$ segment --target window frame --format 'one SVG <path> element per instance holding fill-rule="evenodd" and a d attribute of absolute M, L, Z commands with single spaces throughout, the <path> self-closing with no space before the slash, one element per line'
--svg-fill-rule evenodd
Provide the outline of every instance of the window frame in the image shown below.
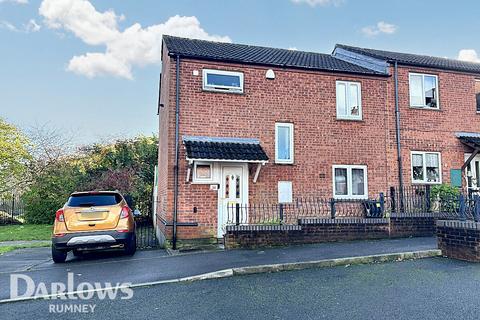
<path fill-rule="evenodd" d="M 237 71 L 230 71 L 214 69 L 202 69 L 202 89 L 205 91 L 231 93 L 244 94 L 244 76 L 243 72 Z M 208 74 L 228 75 L 231 76 L 238 76 L 240 80 L 240 87 L 226 86 L 219 85 L 215 86 L 209 85 L 208 86 L 207 79 Z"/>
<path fill-rule="evenodd" d="M 214 164 L 213 162 L 204 162 L 200 161 L 200 162 L 195 161 L 193 165 L 192 183 L 195 184 L 210 184 L 214 182 L 215 181 Z M 208 178 L 201 178 L 197 177 L 197 167 L 198 165 L 202 166 L 207 165 L 210 167 L 211 177 L 207 179 Z"/>
<path fill-rule="evenodd" d="M 293 164 L 294 162 L 294 125 L 293 123 L 281 122 L 276 122 L 275 125 L 275 163 L 278 164 Z M 284 160 L 286 159 L 279 159 L 278 154 L 279 156 L 278 147 L 278 131 L 279 127 L 288 127 L 290 131 L 289 144 L 290 142 L 290 159 Z"/>
<path fill-rule="evenodd" d="M 412 108 L 418 108 L 430 110 L 440 110 L 440 97 L 438 75 L 425 73 L 411 72 L 409 72 L 408 82 L 409 84 L 409 106 Z M 437 91 L 437 106 L 434 108 L 430 107 L 425 104 L 414 104 L 412 103 L 411 88 L 412 88 L 411 81 L 412 76 L 421 76 L 422 78 L 422 99 L 424 103 L 425 101 L 425 89 L 424 91 L 425 83 L 425 76 L 430 76 L 435 78 L 435 80 Z"/>
<path fill-rule="evenodd" d="M 442 169 L 441 152 L 431 151 L 411 151 L 410 154 L 410 160 L 411 178 L 412 184 L 427 184 L 431 185 L 442 184 Z M 427 154 L 437 154 L 438 156 L 439 181 L 437 182 L 428 182 L 427 179 L 427 173 L 426 169 L 425 156 Z M 415 180 L 413 174 L 413 156 L 414 154 L 418 155 L 422 155 L 423 173 L 424 179 L 422 180 Z"/>
<path fill-rule="evenodd" d="M 368 199 L 368 165 L 332 165 L 332 187 L 333 187 L 332 191 L 334 199 Z M 347 195 L 337 195 L 335 192 L 335 169 L 347 169 Z M 364 173 L 364 191 L 365 191 L 363 195 L 353 195 L 352 172 L 353 169 L 362 169 Z"/>
<path fill-rule="evenodd" d="M 336 83 L 336 115 L 337 119 L 348 120 L 356 120 L 358 121 L 363 120 L 362 96 L 362 89 L 361 82 L 355 81 L 337 80 Z M 343 115 L 339 113 L 338 92 L 338 88 L 339 84 L 343 84 L 346 86 L 347 92 L 346 90 L 345 103 L 347 104 L 346 109 L 350 104 L 350 98 L 349 89 L 351 84 L 358 86 L 358 97 L 359 115 L 357 116 L 347 115 Z"/>

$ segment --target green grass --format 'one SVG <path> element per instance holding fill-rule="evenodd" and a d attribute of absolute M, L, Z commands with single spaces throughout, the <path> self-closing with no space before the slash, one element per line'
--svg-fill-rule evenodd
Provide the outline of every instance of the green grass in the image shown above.
<path fill-rule="evenodd" d="M 18 245 L 4 246 L 0 246 L 0 255 L 18 249 L 28 248 L 47 247 L 51 245 L 50 242 L 42 242 L 40 243 L 26 244 Z"/>
<path fill-rule="evenodd" d="M 7 226 L 0 226 L 0 241 L 18 241 L 41 240 L 51 240 L 52 226 L 50 225 L 9 225 Z"/>

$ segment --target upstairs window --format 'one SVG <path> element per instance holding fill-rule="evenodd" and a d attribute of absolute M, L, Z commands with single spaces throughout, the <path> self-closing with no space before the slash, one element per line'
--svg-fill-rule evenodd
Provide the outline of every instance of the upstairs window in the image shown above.
<path fill-rule="evenodd" d="M 293 146 L 294 142 L 293 137 L 293 123 L 275 123 L 275 162 L 283 164 L 292 164 L 294 161 L 294 153 Z"/>
<path fill-rule="evenodd" d="M 224 92 L 239 93 L 243 93 L 243 87 L 244 77 L 243 73 L 239 72 L 235 72 L 218 70 L 207 69 L 203 69 L 203 90 L 209 91 Z"/>
<path fill-rule="evenodd" d="M 441 183 L 441 166 L 440 153 L 436 152 L 425 152 L 415 151 L 411 153 L 412 177 L 412 183 L 419 183 L 432 184 Z"/>
<path fill-rule="evenodd" d="M 333 165 L 333 180 L 334 198 L 363 199 L 368 197 L 367 184 L 367 167 L 364 165 Z"/>
<path fill-rule="evenodd" d="M 337 81 L 336 84 L 336 100 L 337 118 L 339 119 L 362 120 L 361 99 L 361 84 L 357 82 Z"/>
<path fill-rule="evenodd" d="M 480 80 L 476 79 L 478 80 L 475 80 L 475 86 L 476 104 L 476 109 L 477 113 L 480 113 Z"/>
<path fill-rule="evenodd" d="M 410 105 L 412 107 L 439 109 L 438 96 L 438 77 L 434 75 L 410 73 L 409 76 Z"/>

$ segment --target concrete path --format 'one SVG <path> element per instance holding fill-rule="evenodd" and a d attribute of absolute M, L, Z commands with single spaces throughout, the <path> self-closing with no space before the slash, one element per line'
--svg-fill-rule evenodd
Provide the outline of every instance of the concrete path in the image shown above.
<path fill-rule="evenodd" d="M 28 275 L 37 283 L 41 281 L 46 283 L 48 288 L 52 282 L 61 282 L 66 283 L 68 271 L 74 273 L 75 284 L 86 281 L 91 283 L 95 282 L 116 284 L 128 282 L 135 284 L 188 277 L 231 268 L 319 260 L 393 253 L 398 253 L 436 249 L 436 238 L 408 238 L 406 239 L 393 239 L 320 244 L 258 250 L 236 250 L 170 255 L 165 250 L 139 251 L 132 257 L 122 256 L 115 253 L 91 255 L 81 258 L 70 257 L 65 264 L 54 264 L 50 258 L 49 248 L 21 249 L 0 256 L 0 300 L 9 298 L 10 282 L 10 274 L 15 273 L 20 273 Z M 19 292 L 24 292 L 21 282 Z"/>

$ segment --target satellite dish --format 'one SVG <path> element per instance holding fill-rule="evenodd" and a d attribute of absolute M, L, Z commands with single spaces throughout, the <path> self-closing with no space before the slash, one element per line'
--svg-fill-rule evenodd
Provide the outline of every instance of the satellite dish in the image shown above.
<path fill-rule="evenodd" d="M 275 79 L 275 74 L 273 70 L 272 69 L 268 69 L 266 72 L 266 78 L 269 79 Z"/>

